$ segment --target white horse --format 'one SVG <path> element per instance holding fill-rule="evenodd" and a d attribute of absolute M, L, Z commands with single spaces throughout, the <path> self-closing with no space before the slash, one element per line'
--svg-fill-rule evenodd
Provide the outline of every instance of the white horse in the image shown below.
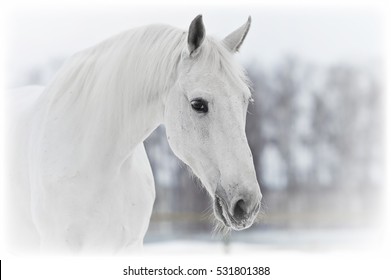
<path fill-rule="evenodd" d="M 250 28 L 250 19 L 242 26 L 221 41 L 206 36 L 202 16 L 198 15 L 192 22 L 187 32 L 168 26 L 154 25 L 129 30 L 75 55 L 65 64 L 46 88 L 30 87 L 14 91 L 10 105 L 11 116 L 9 150 L 9 197 L 11 238 L 22 248 L 39 248 L 43 250 L 76 252 L 95 251 L 128 252 L 140 247 L 148 227 L 155 197 L 154 179 L 144 147 L 143 142 L 157 126 L 164 123 L 170 148 L 200 179 L 213 200 L 214 215 L 225 227 L 240 230 L 250 227 L 259 210 L 262 197 L 255 173 L 252 157 L 245 134 L 245 123 L 247 108 L 251 95 L 244 72 L 234 60 L 234 53 L 238 51 Z"/>

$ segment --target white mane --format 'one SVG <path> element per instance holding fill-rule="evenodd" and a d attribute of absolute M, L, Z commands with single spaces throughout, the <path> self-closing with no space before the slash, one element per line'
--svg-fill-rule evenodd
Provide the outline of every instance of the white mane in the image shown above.
<path fill-rule="evenodd" d="M 137 108 L 152 101 L 164 97 L 161 93 L 169 89 L 175 80 L 177 66 L 185 39 L 185 33 L 169 26 L 149 26 L 128 31 L 113 37 L 93 47 L 76 54 L 65 64 L 45 91 L 42 97 L 50 100 L 46 107 L 53 110 L 61 117 L 71 118 L 69 124 L 73 125 L 84 120 L 88 122 L 91 129 L 99 127 L 109 129 L 116 133 L 120 132 L 123 125 L 129 125 L 130 119 L 126 117 Z"/>
<path fill-rule="evenodd" d="M 143 105 L 163 98 L 176 80 L 178 72 L 178 66 L 182 53 L 186 47 L 187 32 L 166 25 L 151 25 L 129 30 L 106 40 L 95 46 L 75 54 L 62 68 L 44 92 L 43 98 L 50 98 L 49 107 L 60 106 L 59 111 L 63 111 L 67 117 L 72 113 L 73 117 L 79 120 L 85 119 L 99 121 L 99 126 L 103 126 L 102 119 L 115 118 L 119 129 L 124 125 L 129 125 L 128 113 Z M 232 54 L 218 41 L 211 37 L 207 37 L 200 53 L 195 62 L 204 66 L 212 72 L 216 71 L 235 83 L 248 83 L 246 76 L 238 64 L 234 63 Z"/>

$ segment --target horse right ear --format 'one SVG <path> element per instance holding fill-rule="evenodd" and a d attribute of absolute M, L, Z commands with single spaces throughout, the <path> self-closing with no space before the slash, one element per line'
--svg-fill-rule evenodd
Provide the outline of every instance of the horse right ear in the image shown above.
<path fill-rule="evenodd" d="M 199 48 L 204 40 L 205 36 L 205 28 L 202 19 L 202 15 L 199 15 L 195 18 L 194 18 L 190 25 L 188 35 L 188 48 L 190 56 L 196 52 Z"/>

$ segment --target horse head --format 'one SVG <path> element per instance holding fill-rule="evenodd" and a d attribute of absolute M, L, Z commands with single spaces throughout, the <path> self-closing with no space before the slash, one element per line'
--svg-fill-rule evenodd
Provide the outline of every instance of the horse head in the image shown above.
<path fill-rule="evenodd" d="M 198 15 L 192 22 L 187 33 L 187 41 L 182 51 L 178 66 L 178 75 L 175 85 L 168 95 L 165 104 L 164 120 L 169 144 L 175 154 L 190 167 L 193 172 L 201 181 L 212 198 L 214 213 L 217 219 L 227 227 L 236 230 L 241 230 L 251 226 L 259 210 L 262 198 L 254 167 L 252 156 L 245 133 L 245 127 L 247 108 L 251 98 L 251 94 L 246 77 L 242 69 L 234 60 L 234 53 L 238 51 L 244 40 L 250 27 L 251 18 L 242 26 L 230 34 L 222 41 L 206 36 L 202 16 Z"/>

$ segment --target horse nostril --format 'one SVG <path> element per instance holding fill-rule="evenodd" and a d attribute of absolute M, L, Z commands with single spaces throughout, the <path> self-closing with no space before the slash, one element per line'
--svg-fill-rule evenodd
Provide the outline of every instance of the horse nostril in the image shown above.
<path fill-rule="evenodd" d="M 245 201 L 242 199 L 241 199 L 237 201 L 234 207 L 234 212 L 233 210 L 234 218 L 237 220 L 241 220 L 247 218 L 248 214 L 248 213 Z"/>

